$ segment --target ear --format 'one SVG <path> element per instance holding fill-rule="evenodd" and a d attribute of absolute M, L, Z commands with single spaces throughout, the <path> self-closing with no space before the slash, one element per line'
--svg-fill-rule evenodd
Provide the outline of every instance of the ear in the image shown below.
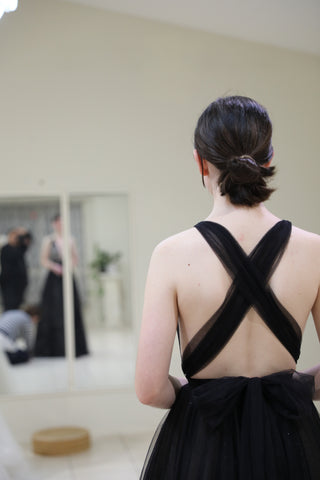
<path fill-rule="evenodd" d="M 196 149 L 194 149 L 193 152 L 194 159 L 196 160 L 201 175 L 202 174 L 204 176 L 208 176 L 209 174 L 208 164 L 207 160 L 201 158 L 198 153 Z"/>
<path fill-rule="evenodd" d="M 274 157 L 274 153 L 273 153 L 271 158 L 267 163 L 263 165 L 263 167 L 268 168 L 270 165 Z"/>

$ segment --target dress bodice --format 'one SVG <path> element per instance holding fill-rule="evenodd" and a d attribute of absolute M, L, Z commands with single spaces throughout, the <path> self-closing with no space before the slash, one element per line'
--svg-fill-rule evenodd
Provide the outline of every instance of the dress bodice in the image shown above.
<path fill-rule="evenodd" d="M 279 301 L 268 283 L 284 252 L 290 237 L 292 225 L 289 221 L 283 220 L 275 224 L 263 237 L 248 256 L 229 231 L 223 225 L 209 221 L 199 222 L 195 227 L 205 239 L 222 263 L 233 280 L 222 304 L 190 341 L 184 350 L 182 357 L 182 368 L 187 377 L 191 377 L 201 370 L 213 360 L 229 341 L 251 307 L 255 309 L 267 326 L 284 346 L 296 361 L 299 359 L 302 335 L 300 327 L 296 321 Z"/>
<path fill-rule="evenodd" d="M 49 259 L 54 262 L 57 263 L 62 263 L 62 259 L 60 250 L 59 249 L 55 240 L 51 238 L 50 242 L 49 255 Z"/>

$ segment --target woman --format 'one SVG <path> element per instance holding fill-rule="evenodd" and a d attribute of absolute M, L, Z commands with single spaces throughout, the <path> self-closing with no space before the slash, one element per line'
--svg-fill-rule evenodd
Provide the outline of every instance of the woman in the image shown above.
<path fill-rule="evenodd" d="M 62 277 L 63 273 L 62 258 L 63 245 L 62 228 L 60 215 L 56 215 L 52 220 L 53 234 L 44 238 L 41 255 L 41 263 L 49 272 L 46 278 L 41 301 L 41 315 L 38 327 L 35 348 L 35 356 L 65 356 L 65 350 L 64 321 L 63 302 L 63 292 Z M 75 352 L 76 356 L 87 354 L 88 352 L 84 329 L 81 312 L 79 296 L 75 281 L 73 281 L 75 342 Z M 77 255 L 74 241 L 72 238 L 70 246 L 72 264 L 75 268 L 77 264 Z"/>
<path fill-rule="evenodd" d="M 304 374 L 294 372 L 308 315 L 312 312 L 317 332 L 320 337 L 320 237 L 297 228 L 273 215 L 263 204 L 273 191 L 266 182 L 274 173 L 271 122 L 265 109 L 251 98 L 235 96 L 216 100 L 200 116 L 195 132 L 195 157 L 205 186 L 213 196 L 214 208 L 205 221 L 160 243 L 153 253 L 148 274 L 136 371 L 136 392 L 142 403 L 170 410 L 155 436 L 141 475 L 141 479 L 190 480 L 235 480 L 314 480 L 320 478 L 320 419 L 312 401 L 320 398 L 320 364 Z M 182 355 L 182 366 L 186 379 L 177 379 L 169 375 L 170 359 L 177 327 Z"/>

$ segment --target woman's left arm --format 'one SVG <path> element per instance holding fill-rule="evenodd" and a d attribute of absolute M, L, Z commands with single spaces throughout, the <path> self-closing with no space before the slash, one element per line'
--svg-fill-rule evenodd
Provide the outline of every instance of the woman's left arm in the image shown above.
<path fill-rule="evenodd" d="M 302 373 L 310 375 L 314 377 L 314 381 L 315 389 L 313 397 L 313 400 L 320 400 L 320 364 L 318 364 L 313 367 L 303 371 Z"/>
<path fill-rule="evenodd" d="M 146 283 L 144 304 L 141 329 L 136 366 L 135 386 L 137 396 L 142 403 L 159 408 L 170 408 L 174 402 L 178 391 L 181 387 L 181 383 L 177 378 L 169 376 L 170 363 L 178 321 L 178 313 L 176 297 L 175 272 L 175 256 L 170 245 L 170 241 L 167 240 L 158 245 L 154 251 L 151 259 Z"/>
<path fill-rule="evenodd" d="M 313 400 L 320 400 L 320 364 L 318 364 L 313 367 L 303 372 L 304 373 L 312 375 L 314 377 L 315 391 L 313 396 Z M 312 308 L 312 314 L 319 341 L 320 343 L 320 286 L 319 286 L 316 299 Z M 318 254 L 317 257 L 318 259 Z"/>
<path fill-rule="evenodd" d="M 76 246 L 75 241 L 73 237 L 72 236 L 70 241 L 71 253 L 71 259 L 72 265 L 73 267 L 77 267 L 78 263 L 78 255 Z"/>

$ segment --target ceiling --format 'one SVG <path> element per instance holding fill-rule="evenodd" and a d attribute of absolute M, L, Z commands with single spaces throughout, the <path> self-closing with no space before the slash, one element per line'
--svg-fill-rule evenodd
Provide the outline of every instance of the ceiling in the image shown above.
<path fill-rule="evenodd" d="M 251 41 L 283 47 L 313 54 L 320 55 L 320 0 L 64 0 L 71 2 L 159 21 L 189 27 Z"/>

